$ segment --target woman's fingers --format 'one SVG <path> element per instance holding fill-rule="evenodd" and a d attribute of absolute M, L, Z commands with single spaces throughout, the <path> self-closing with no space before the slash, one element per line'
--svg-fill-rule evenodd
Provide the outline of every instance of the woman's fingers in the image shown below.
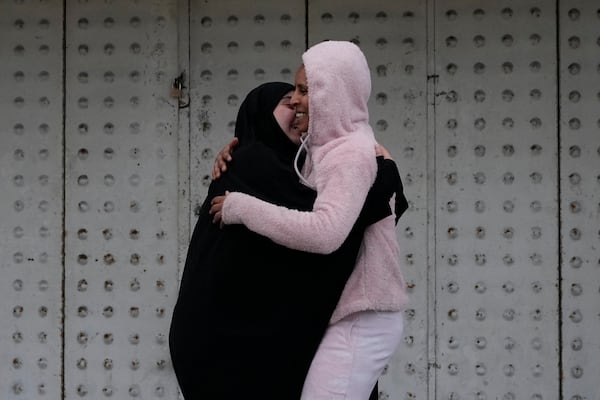
<path fill-rule="evenodd" d="M 218 179 L 222 173 L 227 170 L 227 164 L 232 161 L 231 153 L 234 149 L 239 143 L 239 138 L 233 138 L 231 142 L 224 147 L 217 155 L 213 166 L 212 177 L 214 179 Z"/>

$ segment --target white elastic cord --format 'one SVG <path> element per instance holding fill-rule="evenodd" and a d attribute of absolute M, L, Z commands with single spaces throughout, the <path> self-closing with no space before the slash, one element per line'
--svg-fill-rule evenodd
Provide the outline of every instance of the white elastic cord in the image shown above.
<path fill-rule="evenodd" d="M 301 145 L 296 154 L 294 161 L 294 168 L 302 183 L 309 187 L 310 188 L 315 189 L 315 187 L 308 182 L 301 173 L 298 168 L 298 160 L 301 153 L 303 149 L 303 147 L 307 147 L 307 144 L 306 144 L 310 135 L 310 133 L 301 139 Z M 307 152 L 308 152 L 308 148 L 307 148 Z"/>

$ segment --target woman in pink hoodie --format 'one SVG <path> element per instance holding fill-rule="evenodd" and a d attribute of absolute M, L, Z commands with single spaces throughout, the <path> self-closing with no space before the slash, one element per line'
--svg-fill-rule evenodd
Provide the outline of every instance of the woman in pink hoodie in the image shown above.
<path fill-rule="evenodd" d="M 336 250 L 348 235 L 359 214 L 376 174 L 375 139 L 369 123 L 367 103 L 371 89 L 369 68 L 362 52 L 353 43 L 328 41 L 314 46 L 303 54 L 303 63 L 296 76 L 296 87 L 291 102 L 295 107 L 298 126 L 307 132 L 302 145 L 308 148 L 300 179 L 318 192 L 312 211 L 297 211 L 274 205 L 245 194 L 234 192 L 213 199 L 214 220 L 227 224 L 243 224 L 252 230 L 292 249 L 326 254 Z M 313 361 L 304 386 L 302 398 L 307 400 L 328 399 L 367 399 L 378 377 L 399 343 L 402 330 L 402 310 L 406 301 L 403 281 L 399 268 L 399 253 L 395 235 L 394 216 L 390 216 L 368 227 L 366 231 L 355 269 L 345 287 L 326 334 Z"/>

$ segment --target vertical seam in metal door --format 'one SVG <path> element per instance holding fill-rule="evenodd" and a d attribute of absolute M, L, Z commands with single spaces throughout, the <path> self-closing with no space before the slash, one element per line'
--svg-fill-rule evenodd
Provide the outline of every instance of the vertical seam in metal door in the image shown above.
<path fill-rule="evenodd" d="M 308 49 L 309 45 L 309 0 L 305 0 L 305 49 Z"/>
<path fill-rule="evenodd" d="M 563 263 L 562 252 L 562 228 L 561 175 L 562 171 L 561 166 L 561 72 L 561 52 L 560 39 L 561 35 L 560 28 L 560 15 L 561 11 L 560 6 L 560 0 L 556 0 L 556 11 L 556 73 L 557 86 L 556 95 L 556 100 L 557 152 L 557 228 L 557 253 L 558 260 L 557 267 L 558 268 L 557 275 L 558 279 L 557 283 L 558 297 L 557 313 L 558 323 L 557 330 L 558 328 L 558 381 L 559 399 L 563 399 L 563 381 L 562 376 L 563 364 L 562 305 L 562 267 Z"/>
<path fill-rule="evenodd" d="M 61 395 L 61 399 L 65 400 L 65 343 L 66 303 L 66 281 L 65 283 L 66 275 L 66 57 L 67 48 L 66 43 L 67 21 L 67 14 L 66 9 L 67 5 L 67 1 L 63 0 L 62 3 L 63 10 L 62 11 L 63 24 L 62 28 L 62 215 L 61 238 L 61 264 L 62 268 L 61 287 L 61 314 L 59 331 L 61 347 L 60 352 L 61 364 L 60 369 Z"/>
<path fill-rule="evenodd" d="M 426 161 L 427 169 L 426 202 L 427 206 L 426 235 L 427 241 L 426 254 L 427 280 L 426 284 L 427 296 L 426 312 L 427 332 L 426 350 L 427 354 L 427 373 L 426 392 L 427 399 L 433 400 L 436 396 L 436 386 L 437 372 L 439 368 L 437 360 L 437 309 L 436 305 L 437 293 L 436 275 L 437 261 L 436 238 L 436 146 L 435 142 L 436 134 L 436 91 L 438 79 L 436 61 L 436 27 L 435 22 L 436 0 L 426 0 L 426 14 L 425 18 L 426 32 L 426 116 Z"/>

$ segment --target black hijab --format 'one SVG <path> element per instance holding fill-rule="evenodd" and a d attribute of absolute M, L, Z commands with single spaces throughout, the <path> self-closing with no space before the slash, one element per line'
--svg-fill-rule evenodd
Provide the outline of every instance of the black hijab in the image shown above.
<path fill-rule="evenodd" d="M 269 82 L 261 85 L 251 91 L 247 96 L 240 107 L 236 121 L 235 135 L 239 140 L 239 144 L 233 154 L 233 158 L 224 177 L 214 182 L 213 185 L 231 191 L 235 190 L 250 194 L 263 200 L 279 205 L 302 210 L 311 210 L 316 196 L 316 192 L 300 183 L 293 164 L 298 146 L 291 141 L 282 130 L 273 114 L 274 109 L 285 94 L 293 90 L 293 86 L 289 84 L 280 82 Z"/>

